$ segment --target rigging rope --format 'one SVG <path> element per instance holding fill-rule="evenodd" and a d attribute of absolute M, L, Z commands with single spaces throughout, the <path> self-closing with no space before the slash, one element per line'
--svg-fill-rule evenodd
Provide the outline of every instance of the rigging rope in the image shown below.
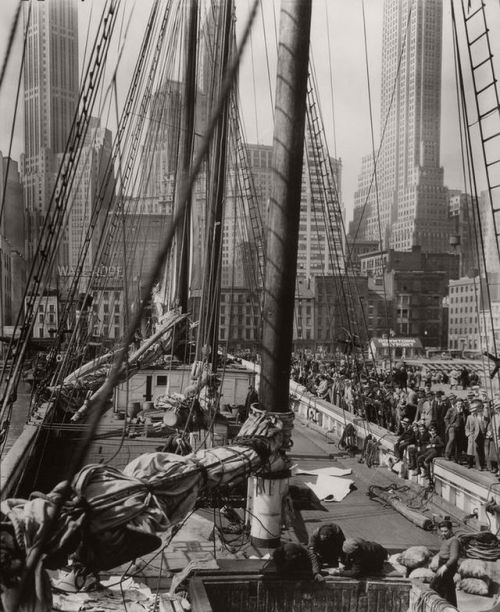
<path fill-rule="evenodd" d="M 23 0 L 18 0 L 18 5 L 14 17 L 9 33 L 9 37 L 7 43 L 7 47 L 3 63 L 1 68 L 0 75 L 0 91 L 2 86 L 4 78 L 6 73 L 8 62 L 10 58 L 14 43 L 15 36 L 20 17 L 21 11 L 23 4 Z M 31 12 L 31 5 L 28 10 Z"/>
<path fill-rule="evenodd" d="M 173 235 L 187 205 L 187 194 L 200 169 L 212 138 L 219 115 L 225 104 L 232 87 L 243 49 L 245 48 L 249 33 L 255 17 L 258 1 L 253 4 L 252 10 L 245 28 L 240 46 L 228 71 L 225 81 L 221 90 L 219 102 L 216 106 L 209 124 L 205 138 L 195 159 L 175 218 L 157 257 L 146 286 L 146 293 L 151 294 L 154 283 L 160 272 L 172 242 Z M 71 493 L 70 483 L 79 468 L 97 428 L 106 401 L 111 391 L 117 383 L 124 358 L 124 350 L 118 353 L 108 378 L 90 412 L 90 420 L 84 441 L 76 451 L 69 467 L 67 480 L 54 511 L 54 519 L 48 522 L 37 551 L 31 558 L 26 570 L 25 580 L 29 580 L 38 562 L 63 506 Z M 129 345 L 132 341 L 145 307 L 144 299 L 133 317 L 125 338 L 125 346 Z M 21 583 L 21 593 L 24 588 Z"/>

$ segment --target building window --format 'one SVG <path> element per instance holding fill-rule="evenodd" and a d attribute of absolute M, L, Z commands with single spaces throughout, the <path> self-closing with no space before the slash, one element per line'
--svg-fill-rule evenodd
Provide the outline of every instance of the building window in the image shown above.
<path fill-rule="evenodd" d="M 166 387 L 167 385 L 167 376 L 157 376 L 157 383 L 156 381 L 157 386 L 162 386 Z"/>

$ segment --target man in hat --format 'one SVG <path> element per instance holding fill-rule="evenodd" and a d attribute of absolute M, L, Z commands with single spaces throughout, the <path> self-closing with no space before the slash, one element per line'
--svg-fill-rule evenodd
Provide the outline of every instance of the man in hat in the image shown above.
<path fill-rule="evenodd" d="M 430 437 L 428 430 L 422 421 L 417 424 L 414 423 L 412 428 L 415 435 L 415 443 L 408 447 L 408 469 L 413 470 L 417 469 L 417 456 L 424 451 L 429 441 Z"/>
<path fill-rule="evenodd" d="M 417 468 L 418 470 L 417 474 L 421 474 L 421 468 L 424 468 L 424 473 L 427 478 L 430 478 L 430 467 L 434 458 L 439 457 L 442 453 L 444 445 L 442 440 L 438 434 L 438 430 L 436 425 L 432 423 L 429 428 L 429 440 L 421 452 L 417 457 Z"/>
<path fill-rule="evenodd" d="M 421 405 L 417 409 L 415 420 L 421 422 L 428 428 L 432 422 L 436 422 L 436 418 L 434 406 L 434 396 L 433 392 L 429 390 L 426 393 L 425 399 Z"/>
<path fill-rule="evenodd" d="M 457 607 L 457 602 L 454 578 L 458 565 L 460 547 L 458 539 L 453 534 L 451 521 L 447 519 L 438 524 L 439 536 L 442 542 L 438 555 L 439 561 L 439 565 L 435 576 L 429 586 L 440 595 L 444 599 L 454 606 Z"/>
<path fill-rule="evenodd" d="M 498 475 L 498 448 L 500 432 L 500 398 L 495 398 L 492 403 L 493 413 L 488 423 L 485 437 L 486 439 L 485 451 L 488 468 L 491 472 Z"/>
<path fill-rule="evenodd" d="M 361 577 L 380 573 L 388 556 L 387 550 L 378 543 L 369 541 L 359 538 L 349 538 L 345 540 L 342 548 L 345 555 L 345 564 L 343 569 L 333 570 L 332 574 L 353 577 Z"/>
<path fill-rule="evenodd" d="M 444 391 L 438 390 L 436 392 L 436 396 L 433 403 L 433 410 L 438 431 L 440 436 L 444 441 L 445 433 L 445 423 L 444 418 L 449 407 L 448 401 L 444 395 Z"/>
<path fill-rule="evenodd" d="M 465 429 L 468 442 L 467 451 L 469 468 L 474 467 L 474 457 L 476 468 L 485 471 L 485 456 L 484 447 L 487 424 L 483 414 L 483 402 L 479 399 L 474 399 L 471 403 L 470 410 L 471 412 L 467 418 Z"/>
<path fill-rule="evenodd" d="M 323 566 L 338 567 L 339 560 L 343 560 L 344 554 L 342 549 L 345 539 L 342 529 L 335 523 L 323 525 L 313 532 L 310 538 L 308 546 L 308 552 L 311 563 L 314 578 L 318 581 L 322 580 L 321 571 Z"/>
<path fill-rule="evenodd" d="M 459 455 L 463 450 L 462 444 L 465 434 L 465 423 L 464 404 L 461 399 L 456 399 L 448 409 L 444 418 L 445 424 L 445 433 L 446 439 L 445 458 L 450 461 L 453 460 L 458 463 Z"/>
<path fill-rule="evenodd" d="M 397 460 L 399 461 L 403 459 L 404 453 L 405 451 L 410 445 L 415 444 L 415 433 L 411 426 L 410 419 L 406 417 L 401 420 L 402 432 L 394 446 L 394 453 Z"/>
<path fill-rule="evenodd" d="M 244 410 L 244 421 L 248 417 L 252 404 L 258 404 L 259 399 L 258 394 L 254 386 L 255 385 L 250 384 L 248 388 L 248 392 L 245 399 Z"/>

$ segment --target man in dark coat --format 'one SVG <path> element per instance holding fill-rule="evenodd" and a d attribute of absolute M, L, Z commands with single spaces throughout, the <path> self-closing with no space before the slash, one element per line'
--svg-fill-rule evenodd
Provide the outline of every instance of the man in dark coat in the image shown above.
<path fill-rule="evenodd" d="M 444 392 L 441 390 L 436 391 L 436 396 L 433 403 L 433 409 L 436 423 L 439 435 L 444 442 L 445 439 L 445 416 L 450 405 L 448 401 L 444 396 Z"/>
<path fill-rule="evenodd" d="M 439 564 L 436 574 L 430 584 L 430 588 L 437 592 L 440 596 L 451 604 L 456 607 L 457 603 L 456 592 L 454 578 L 458 565 L 460 550 L 459 541 L 453 534 L 451 521 L 445 520 L 438 524 L 439 534 L 442 544 L 438 554 Z"/>
<path fill-rule="evenodd" d="M 308 548 L 309 557 L 311 561 L 313 575 L 317 581 L 322 580 L 321 569 L 323 565 L 330 567 L 338 567 L 339 561 L 343 559 L 344 555 L 342 549 L 345 539 L 342 529 L 336 523 L 332 523 L 321 526 L 310 537 Z"/>
<path fill-rule="evenodd" d="M 367 576 L 380 573 L 383 569 L 384 563 L 388 557 L 387 551 L 384 547 L 377 543 L 358 538 L 347 538 L 343 545 L 343 551 L 345 555 L 345 562 L 344 569 L 340 570 L 334 570 L 334 574 L 359 578 L 357 577 Z"/>
<path fill-rule="evenodd" d="M 394 452 L 395 456 L 398 461 L 403 459 L 404 452 L 408 446 L 415 444 L 416 440 L 415 433 L 411 426 L 410 420 L 406 417 L 402 419 L 401 424 L 403 430 L 394 446 Z"/>
<path fill-rule="evenodd" d="M 444 419 L 445 423 L 446 439 L 445 458 L 450 461 L 453 460 L 458 463 L 460 454 L 463 450 L 463 440 L 465 436 L 465 418 L 463 406 L 463 401 L 457 398 L 447 411 Z"/>
<path fill-rule="evenodd" d="M 468 415 L 465 425 L 465 431 L 468 441 L 467 449 L 468 459 L 468 467 L 472 468 L 474 464 L 474 457 L 476 469 L 485 470 L 485 458 L 484 445 L 486 432 L 488 423 L 483 414 L 483 402 L 479 399 L 474 399 L 470 405 L 471 414 Z"/>
<path fill-rule="evenodd" d="M 238 416 L 240 422 L 244 422 L 248 418 L 252 404 L 258 403 L 258 395 L 256 390 L 253 385 L 249 385 L 247 394 L 244 405 L 240 407 L 239 411 Z"/>
<path fill-rule="evenodd" d="M 424 468 L 424 475 L 430 478 L 430 469 L 434 458 L 441 456 L 444 446 L 444 444 L 438 433 L 437 426 L 433 423 L 429 428 L 429 439 L 420 453 L 417 457 L 417 464 L 418 474 L 422 473 L 420 468 Z"/>
<path fill-rule="evenodd" d="M 464 391 L 468 386 L 470 382 L 469 377 L 469 373 L 466 367 L 464 366 L 460 373 L 459 378 L 460 383 L 462 387 Z"/>

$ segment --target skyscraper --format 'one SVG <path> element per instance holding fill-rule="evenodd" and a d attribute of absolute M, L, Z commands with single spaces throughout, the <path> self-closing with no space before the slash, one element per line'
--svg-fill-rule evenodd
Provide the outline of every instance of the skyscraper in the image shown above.
<path fill-rule="evenodd" d="M 60 261 L 63 266 L 68 266 L 70 276 L 74 275 L 72 270 L 79 264 L 85 244 L 86 235 L 97 205 L 101 208 L 100 212 L 97 216 L 96 228 L 84 259 L 84 268 L 87 273 L 96 262 L 100 232 L 112 200 L 115 185 L 113 175 L 109 173 L 112 151 L 112 135 L 110 130 L 100 126 L 100 120 L 96 118 L 91 118 L 89 128 L 83 145 L 79 163 L 69 196 L 69 208 L 67 232 L 60 253 Z M 61 154 L 58 161 L 62 162 Z"/>
<path fill-rule="evenodd" d="M 0 219 L 0 334 L 4 325 L 14 325 L 17 314 L 23 303 L 23 292 L 26 273 L 26 264 L 24 255 L 25 245 L 25 233 L 22 194 L 17 162 L 2 155 L 0 150 L 0 200 L 4 205 Z"/>
<path fill-rule="evenodd" d="M 370 193 L 366 200 L 366 158 L 358 191 L 355 196 L 355 208 L 366 206 L 358 238 L 362 240 L 378 240 L 383 248 L 393 248 L 397 250 L 408 250 L 419 244 L 424 252 L 444 252 L 448 250 L 449 231 L 447 191 L 443 184 L 443 170 L 440 166 L 440 114 L 441 92 L 442 0 L 385 0 L 383 30 L 381 96 L 381 133 L 382 143 L 377 163 L 377 180 L 373 181 Z"/>
<path fill-rule="evenodd" d="M 301 205 L 297 260 L 297 277 L 310 279 L 316 276 L 326 275 L 343 272 L 345 268 L 343 238 L 343 229 L 339 214 L 334 213 L 336 209 L 340 210 L 341 196 L 341 177 L 342 165 L 341 161 L 327 156 L 327 151 L 320 151 L 320 143 L 314 141 L 310 133 L 306 133 L 302 182 Z M 321 157 L 323 153 L 330 167 L 333 184 L 329 184 Z"/>
<path fill-rule="evenodd" d="M 64 0 L 47 0 L 43 2 L 25 3 L 25 23 L 28 27 L 24 79 L 25 141 L 25 150 L 21 168 L 29 227 L 29 255 L 33 255 L 39 228 L 47 211 L 53 189 L 57 166 L 56 154 L 64 152 L 75 111 L 78 97 L 78 38 L 77 3 Z"/>

